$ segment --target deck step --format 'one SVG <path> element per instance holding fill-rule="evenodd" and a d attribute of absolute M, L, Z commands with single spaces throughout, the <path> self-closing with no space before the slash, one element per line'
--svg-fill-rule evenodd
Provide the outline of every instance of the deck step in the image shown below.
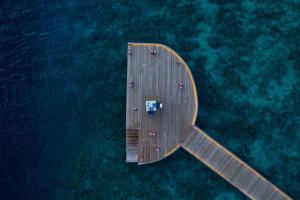
<path fill-rule="evenodd" d="M 139 145 L 138 141 L 139 137 L 139 130 L 130 128 L 126 129 L 126 162 L 137 162 L 138 159 L 137 158 L 139 150 Z"/>

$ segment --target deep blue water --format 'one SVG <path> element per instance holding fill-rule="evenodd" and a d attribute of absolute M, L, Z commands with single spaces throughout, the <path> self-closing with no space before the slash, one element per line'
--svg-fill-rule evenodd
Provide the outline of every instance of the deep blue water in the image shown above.
<path fill-rule="evenodd" d="M 0 195 L 0 199 L 181 199 L 214 199 L 218 200 L 245 199 L 247 198 L 191 156 L 181 150 L 161 162 L 145 166 L 125 163 L 125 107 L 127 42 L 154 42 L 166 44 L 175 50 L 185 59 L 194 75 L 199 97 L 199 108 L 197 125 L 256 169 L 293 198 L 300 200 L 300 1 L 294 0 L 227 1 L 223 0 L 184 1 L 166 0 L 117 1 L 95 0 L 46 0 L 19 1 L 0 1 Z"/>

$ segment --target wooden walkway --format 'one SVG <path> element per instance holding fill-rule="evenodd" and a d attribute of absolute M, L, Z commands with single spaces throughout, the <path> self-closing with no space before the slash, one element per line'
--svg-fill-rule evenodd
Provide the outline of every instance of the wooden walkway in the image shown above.
<path fill-rule="evenodd" d="M 226 180 L 245 194 L 251 199 L 272 200 L 286 200 L 290 198 L 275 186 L 249 166 L 225 148 L 214 140 L 196 126 L 189 137 L 182 146 L 186 150 L 193 155 L 199 160 Z"/>
<path fill-rule="evenodd" d="M 214 140 L 201 130 L 195 126 L 198 107 L 197 93 L 194 81 L 191 73 L 187 65 L 179 55 L 171 49 L 162 44 L 138 43 L 128 43 L 127 81 L 126 120 L 126 161 L 141 164 L 148 164 L 163 159 L 181 147 L 190 153 L 230 183 L 241 191 L 251 199 L 275 200 L 292 199 L 274 185 L 221 145 Z M 163 103 L 163 108 L 157 112 L 156 117 L 151 117 L 147 115 L 145 104 L 146 100 L 156 100 Z"/>

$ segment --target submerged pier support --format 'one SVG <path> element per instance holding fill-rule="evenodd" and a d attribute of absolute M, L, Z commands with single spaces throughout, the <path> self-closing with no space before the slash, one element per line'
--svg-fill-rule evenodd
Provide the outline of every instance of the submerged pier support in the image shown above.
<path fill-rule="evenodd" d="M 192 74 L 184 60 L 174 51 L 165 45 L 148 43 L 128 43 L 127 81 L 126 114 L 126 161 L 141 164 L 146 164 L 161 160 L 169 155 L 181 147 L 190 153 L 250 198 L 266 200 L 270 199 L 286 200 L 291 198 L 236 156 L 197 127 L 195 125 L 198 108 L 198 100 L 196 88 Z M 161 105 L 156 107 L 156 101 Z"/>

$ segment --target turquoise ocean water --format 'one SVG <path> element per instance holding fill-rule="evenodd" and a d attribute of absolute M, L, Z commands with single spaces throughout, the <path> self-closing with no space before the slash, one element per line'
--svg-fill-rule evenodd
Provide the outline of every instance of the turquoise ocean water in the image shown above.
<path fill-rule="evenodd" d="M 125 115 L 127 42 L 153 42 L 166 44 L 178 52 L 189 65 L 196 81 L 199 99 L 197 125 L 260 172 L 272 182 L 295 199 L 300 199 L 300 14 L 300 1 L 294 0 L 229 1 L 225 0 L 180 1 L 170 0 L 163 1 L 155 0 L 127 1 L 89 0 L 13 1 L 0 2 L 1 61 L 0 76 L 0 134 L 0 199 L 77 199 L 169 199 L 234 200 L 247 199 L 244 195 L 187 153 L 180 150 L 161 162 L 144 166 L 125 163 Z"/>

